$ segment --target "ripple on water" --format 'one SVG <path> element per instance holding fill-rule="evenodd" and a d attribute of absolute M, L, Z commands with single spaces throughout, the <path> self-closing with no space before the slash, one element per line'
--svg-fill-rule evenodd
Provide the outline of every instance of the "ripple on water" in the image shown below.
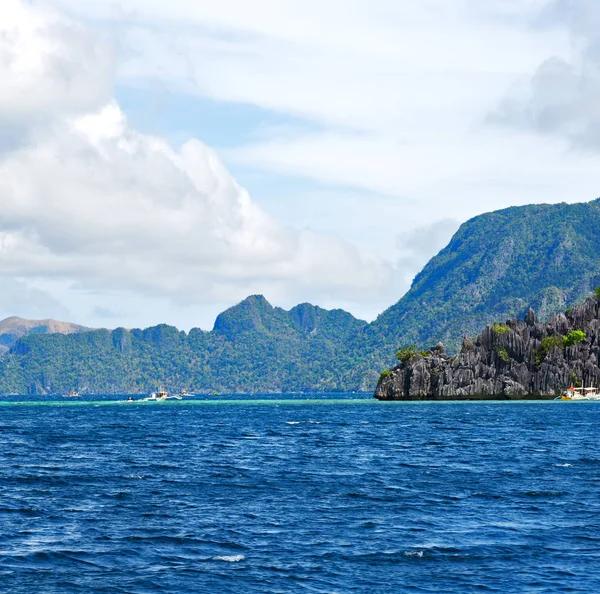
<path fill-rule="evenodd" d="M 8 579 L 14 593 L 161 592 L 436 592 L 452 594 L 482 592 L 600 592 L 600 571 L 597 561 L 600 542 L 600 458 L 596 456 L 598 407 L 564 407 L 543 403 L 408 403 L 388 404 L 345 402 L 324 406 L 322 401 L 289 405 L 280 397 L 257 404 L 179 403 L 175 406 L 88 406 L 2 406 L 0 465 L 0 588 Z"/>

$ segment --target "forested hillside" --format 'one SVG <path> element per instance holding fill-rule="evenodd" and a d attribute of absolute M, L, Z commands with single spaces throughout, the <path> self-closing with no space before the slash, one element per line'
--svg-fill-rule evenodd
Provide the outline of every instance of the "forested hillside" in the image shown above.
<path fill-rule="evenodd" d="M 69 336 L 59 334 L 29 335 L 20 339 L 0 362 L 0 392 L 5 393 L 59 393 L 74 389 L 81 392 L 108 393 L 147 392 L 160 384 L 173 391 L 184 389 L 196 392 L 229 391 L 255 392 L 262 391 L 318 391 L 351 389 L 360 382 L 357 372 L 359 359 L 346 349 L 366 324 L 341 310 L 328 311 L 308 304 L 299 305 L 289 311 L 273 307 L 261 296 L 252 296 L 218 316 L 212 332 L 193 329 L 187 334 L 171 326 L 161 325 L 143 330 L 97 330 Z"/>
<path fill-rule="evenodd" d="M 600 282 L 600 199 L 588 203 L 522 206 L 484 214 L 465 222 L 452 238 L 448 246 L 432 259 L 415 278 L 409 291 L 401 300 L 380 315 L 365 331 L 366 346 L 377 353 L 391 353 L 400 344 L 414 344 L 425 347 L 441 342 L 452 352 L 459 350 L 463 335 L 477 335 L 485 325 L 498 320 L 516 317 L 522 318 L 531 306 L 542 320 L 554 313 L 585 299 Z"/>
<path fill-rule="evenodd" d="M 487 323 L 522 316 L 532 306 L 541 320 L 586 298 L 593 287 L 600 285 L 600 200 L 587 203 L 522 206 L 485 214 L 465 222 L 447 245 L 416 277 L 408 293 L 369 325 L 342 310 L 328 311 L 306 303 L 287 311 L 270 305 L 262 296 L 252 296 L 219 315 L 211 332 L 194 329 L 187 334 L 165 324 L 143 330 L 99 330 L 69 335 L 53 334 L 33 334 L 20 338 L 0 360 L 0 393 L 49 393 L 76 389 L 83 392 L 147 392 L 161 383 L 171 390 L 246 392 L 356 390 L 374 389 L 380 370 L 393 365 L 395 351 L 402 345 L 430 346 L 442 341 L 449 352 L 457 352 L 464 335 L 477 335 Z"/>

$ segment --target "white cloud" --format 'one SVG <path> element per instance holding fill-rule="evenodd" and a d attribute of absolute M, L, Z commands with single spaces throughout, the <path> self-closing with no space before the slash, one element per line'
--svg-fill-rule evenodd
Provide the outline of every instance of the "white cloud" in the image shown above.
<path fill-rule="evenodd" d="M 436 134 L 440 124 L 444 130 L 463 129 L 465 117 L 471 122 L 486 111 L 490 100 L 499 95 L 516 73 L 527 73 L 546 56 L 548 35 L 534 35 L 525 27 L 504 27 L 489 18 L 505 3 L 491 2 L 485 11 L 479 3 L 442 0 L 423 2 L 343 0 L 294 2 L 285 0 L 224 0 L 214 3 L 179 0 L 167 3 L 162 0 L 123 0 L 121 11 L 115 11 L 113 2 L 93 0 L 62 0 L 61 4 L 82 14 L 116 21 L 124 50 L 119 67 L 120 79 L 130 83 L 157 80 L 175 90 L 184 90 L 224 101 L 249 103 L 284 113 L 303 116 L 326 125 L 379 133 L 386 130 L 401 141 L 412 139 L 417 130 L 426 135 Z"/>
<path fill-rule="evenodd" d="M 364 291 L 385 281 L 385 269 L 378 261 L 361 256 L 353 247 L 322 235 L 282 227 L 252 203 L 247 193 L 234 182 L 211 149 L 193 139 L 174 152 L 164 141 L 129 130 L 117 105 L 111 105 L 94 116 L 88 116 L 34 147 L 13 152 L 0 163 L 0 204 L 3 222 L 3 254 L 0 271 L 11 274 L 17 269 L 32 276 L 57 275 L 78 278 L 86 285 L 93 284 L 174 295 L 182 300 L 211 300 L 239 285 L 236 295 L 249 283 L 284 283 L 324 291 Z"/>
<path fill-rule="evenodd" d="M 20 145 L 30 140 L 29 135 L 48 127 L 60 116 L 79 114 L 98 107 L 109 100 L 114 73 L 114 52 L 81 25 L 48 8 L 38 9 L 18 0 L 3 0 L 0 10 L 0 134 L 0 153 Z"/>
<path fill-rule="evenodd" d="M 22 117 L 77 112 L 96 107 L 109 98 L 114 71 L 114 56 L 110 46 L 103 43 L 81 25 L 48 8 L 42 10 L 17 0 L 3 0 L 0 27 L 0 112 L 11 117 Z"/>
<path fill-rule="evenodd" d="M 29 131 L 26 142 L 8 146 L 0 157 L 0 276 L 77 282 L 80 289 L 136 291 L 139 295 L 164 296 L 181 303 L 236 301 L 255 291 L 290 299 L 341 297 L 360 300 L 376 293 L 388 280 L 391 268 L 374 256 L 366 255 L 349 244 L 327 235 L 283 226 L 258 207 L 228 173 L 213 150 L 193 138 L 176 150 L 161 138 L 140 133 L 130 127 L 116 102 L 110 100 L 112 49 L 88 30 L 63 16 L 11 0 L 0 7 L 0 88 L 7 91 L 0 103 L 0 121 L 13 122 L 20 118 Z"/>
<path fill-rule="evenodd" d="M 63 9 L 84 17 L 118 41 L 117 82 L 194 94 L 220 102 L 248 104 L 295 118 L 295 125 L 268 129 L 258 123 L 253 140 L 220 153 L 230 168 L 280 174 L 292 181 L 304 177 L 322 184 L 309 199 L 295 188 L 278 200 L 277 212 L 302 212 L 318 200 L 318 215 L 301 214 L 301 223 L 322 232 L 300 231 L 274 221 L 235 183 L 209 148 L 194 140 L 175 150 L 162 139 L 133 131 L 116 104 L 109 104 L 111 51 L 86 30 L 61 16 L 60 43 L 73 43 L 86 64 L 104 64 L 103 75 L 64 100 L 57 120 L 52 109 L 42 110 L 34 141 L 18 142 L 22 134 L 5 134 L 4 191 L 21 197 L 18 205 L 7 204 L 1 220 L 8 259 L 0 260 L 0 270 L 76 279 L 86 288 L 131 289 L 158 297 L 232 301 L 252 292 L 264 292 L 275 302 L 290 304 L 294 298 L 341 304 L 344 297 L 372 304 L 384 297 L 389 303 L 400 297 L 400 287 L 422 261 L 404 243 L 392 244 L 398 235 L 411 242 L 425 227 L 445 238 L 444 219 L 462 220 L 485 211 L 517 204 L 586 200 L 597 196 L 600 179 L 597 155 L 571 150 L 574 139 L 592 146 L 600 132 L 596 120 L 596 10 L 592 1 L 546 0 L 430 0 L 421 3 L 390 0 L 305 0 L 223 0 L 213 3 L 178 0 L 56 0 Z M 356 195 L 367 197 L 358 209 L 364 231 L 339 222 L 352 219 Z M 512 126 L 489 126 L 489 112 L 502 103 L 502 119 Z M 369 257 L 349 244 L 374 245 L 381 258 Z M 89 69 L 77 70 L 75 59 L 70 80 L 85 80 Z M 54 69 L 49 70 L 54 96 L 61 96 Z M 399 263 L 395 275 L 382 259 Z"/>
<path fill-rule="evenodd" d="M 450 219 L 443 219 L 430 225 L 415 228 L 397 237 L 397 244 L 402 256 L 404 266 L 400 266 L 401 269 L 407 267 L 414 275 L 434 256 L 447 245 L 460 226 L 460 222 Z"/>
<path fill-rule="evenodd" d="M 295 138 L 276 138 L 226 151 L 226 155 L 235 161 L 250 166 L 260 166 L 276 172 L 302 175 L 333 184 L 345 184 L 393 196 L 402 204 L 401 215 L 402 228 L 407 230 L 446 218 L 465 220 L 479 213 L 515 205 L 538 202 L 578 201 L 595 198 L 599 181 L 597 157 L 569 152 L 563 143 L 543 143 L 536 135 L 482 127 L 454 144 L 449 139 L 423 140 L 416 139 L 410 143 L 400 143 L 387 136 L 324 132 L 320 133 L 299 133 Z M 380 232 L 396 236 L 399 222 L 395 217 L 386 217 L 384 212 L 376 211 L 372 214 L 380 224 Z"/>
<path fill-rule="evenodd" d="M 491 113 L 490 120 L 495 123 L 507 125 L 519 129 L 530 130 L 544 136 L 553 136 L 565 139 L 576 148 L 597 150 L 600 146 L 600 6 L 595 0 L 554 0 L 540 12 L 539 24 L 545 27 L 561 27 L 568 31 L 570 38 L 570 50 L 567 56 L 552 55 L 540 63 L 532 76 L 520 81 L 503 100 L 498 108 Z"/>
<path fill-rule="evenodd" d="M 109 308 L 102 306 L 95 306 L 92 312 L 92 316 L 96 318 L 111 320 L 120 319 L 118 318 L 123 318 L 123 314 L 114 311 Z"/>
<path fill-rule="evenodd" d="M 32 286 L 26 280 L 12 277 L 2 279 L 2 291 L 0 291 L 0 317 L 4 318 L 15 315 L 27 318 L 50 318 L 65 319 L 69 317 L 70 311 L 54 297 L 51 293 Z"/>
<path fill-rule="evenodd" d="M 311 126 L 265 130 L 252 141 L 222 154 L 230 165 L 308 178 L 327 184 L 394 196 L 406 209 L 405 223 L 413 227 L 444 218 L 467 218 L 488 210 L 523 203 L 587 200 L 595 197 L 599 180 L 597 163 L 567 153 L 569 148 L 560 138 L 552 143 L 527 129 L 499 130 L 488 127 L 488 114 L 518 81 L 525 79 L 550 55 L 566 61 L 572 48 L 563 28 L 542 26 L 542 14 L 547 21 L 550 0 L 521 0 L 398 2 L 393 0 L 316 2 L 222 0 L 217 3 L 176 0 L 167 4 L 160 0 L 126 0 L 121 3 L 127 19 L 106 0 L 62 0 L 62 4 L 87 16 L 112 20 L 120 32 L 122 45 L 127 48 L 119 65 L 119 78 L 122 83 L 145 85 L 160 83 L 174 92 L 193 93 L 220 101 L 239 102 L 306 119 Z M 381 219 L 381 232 L 396 236 L 393 222 L 373 211 L 372 220 Z"/>

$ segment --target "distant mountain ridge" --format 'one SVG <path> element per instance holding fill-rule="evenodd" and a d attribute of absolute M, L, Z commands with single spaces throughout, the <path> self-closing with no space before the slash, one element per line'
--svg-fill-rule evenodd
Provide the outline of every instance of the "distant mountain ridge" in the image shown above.
<path fill-rule="evenodd" d="M 288 310 L 271 306 L 263 296 L 253 295 L 219 315 L 211 332 L 193 329 L 187 334 L 165 324 L 143 330 L 95 330 L 65 334 L 27 334 L 17 339 L 0 362 L 0 392 L 48 393 L 75 389 L 92 392 L 146 392 L 163 383 L 169 390 L 250 392 L 366 390 L 374 388 L 381 370 L 392 366 L 397 348 L 412 343 L 425 348 L 442 341 L 450 353 L 459 350 L 463 335 L 477 335 L 484 326 L 498 319 L 521 318 L 531 306 L 542 319 L 584 300 L 595 286 L 600 285 L 600 199 L 589 203 L 521 206 L 484 214 L 465 222 L 442 251 L 430 261 L 415 278 L 408 293 L 369 324 L 342 310 L 327 310 L 305 303 Z"/>
<path fill-rule="evenodd" d="M 315 391 L 339 390 L 360 381 L 348 366 L 340 368 L 340 360 L 347 360 L 346 347 L 367 323 L 342 310 L 326 310 L 310 304 L 301 304 L 288 311 L 271 305 L 263 296 L 253 295 L 219 315 L 212 331 L 207 332 L 196 328 L 187 333 L 164 324 L 142 330 L 118 328 L 112 331 L 103 329 L 69 335 L 57 334 L 30 334 L 19 339 L 0 362 L 0 393 L 59 393 L 76 388 L 79 392 L 110 393 L 148 392 L 161 384 L 171 391 L 185 389 L 195 392 L 229 391 L 246 392 Z"/>
<path fill-rule="evenodd" d="M 53 319 L 32 320 L 15 316 L 11 316 L 0 321 L 0 349 L 7 350 L 11 346 L 20 338 L 29 334 L 36 333 L 45 333 L 50 334 L 54 333 L 69 334 L 90 331 L 90 328 L 69 322 L 58 321 Z"/>

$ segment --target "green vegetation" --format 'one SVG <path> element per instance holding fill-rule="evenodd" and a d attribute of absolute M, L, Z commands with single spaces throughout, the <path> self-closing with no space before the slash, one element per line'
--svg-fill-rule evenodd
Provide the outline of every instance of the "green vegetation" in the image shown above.
<path fill-rule="evenodd" d="M 495 351 L 497 352 L 498 356 L 503 362 L 507 363 L 510 361 L 510 357 L 506 348 L 495 347 Z"/>
<path fill-rule="evenodd" d="M 511 331 L 510 327 L 504 324 L 496 323 L 495 322 L 492 326 L 492 332 L 498 336 L 501 336 Z"/>
<path fill-rule="evenodd" d="M 546 354 L 554 348 L 563 348 L 565 336 L 564 338 L 562 335 L 554 335 L 548 336 L 543 338 L 541 342 L 541 348 Z"/>
<path fill-rule="evenodd" d="M 598 301 L 600 301 L 600 286 L 596 287 L 595 287 L 593 291 L 593 297 Z"/>
<path fill-rule="evenodd" d="M 566 348 L 574 345 L 574 344 L 582 342 L 586 338 L 586 334 L 581 330 L 576 329 L 570 332 L 564 337 L 563 342 L 563 346 Z"/>
<path fill-rule="evenodd" d="M 391 370 L 387 369 L 381 372 L 378 382 L 378 385 L 387 377 L 391 375 L 392 374 Z"/>
<path fill-rule="evenodd" d="M 539 367 L 546 357 L 550 351 L 554 348 L 563 348 L 564 344 L 565 337 L 561 335 L 551 335 L 553 336 L 548 336 L 542 339 L 541 345 L 537 350 L 534 355 L 535 359 L 535 364 Z"/>
<path fill-rule="evenodd" d="M 564 336 L 560 335 L 553 335 L 543 338 L 540 345 L 535 354 L 535 364 L 539 367 L 551 350 L 555 348 L 563 349 L 581 342 L 586 339 L 586 334 L 581 330 L 571 330 L 568 335 Z"/>
<path fill-rule="evenodd" d="M 430 352 L 425 350 L 420 350 L 414 345 L 409 345 L 411 346 L 406 346 L 399 349 L 396 354 L 397 359 L 403 363 L 409 360 L 416 355 L 421 355 L 426 357 L 430 356 Z"/>
<path fill-rule="evenodd" d="M 550 352 L 554 348 L 563 348 L 565 336 L 564 338 L 562 335 L 554 335 L 548 336 L 543 338 L 541 342 L 541 349 L 546 353 Z"/>
<path fill-rule="evenodd" d="M 462 224 L 445 249 L 432 259 L 415 278 L 408 293 L 365 329 L 365 341 L 376 358 L 382 353 L 393 354 L 399 335 L 408 343 L 426 346 L 442 341 L 450 353 L 460 351 L 462 336 L 479 334 L 484 327 L 496 321 L 515 317 L 523 319 L 529 307 L 533 308 L 541 320 L 587 298 L 593 287 L 600 286 L 600 199 L 588 203 L 570 204 L 544 204 L 510 208 L 478 216 Z M 390 364 L 386 358 L 380 360 L 380 369 Z M 600 290 L 594 294 L 600 301 Z"/>
<path fill-rule="evenodd" d="M 0 393 L 66 393 L 72 388 L 84 393 L 102 393 L 149 392 L 161 384 L 171 392 L 187 389 L 191 392 L 332 391 L 367 389 L 375 384 L 378 374 L 364 374 L 363 354 L 352 349 L 352 341 L 367 324 L 340 310 L 329 311 L 304 303 L 289 311 L 272 307 L 262 296 L 252 296 L 220 315 L 210 333 L 194 328 L 187 334 L 165 324 L 143 330 L 97 330 L 80 334 L 37 334 L 20 338 L 0 361 Z"/>

